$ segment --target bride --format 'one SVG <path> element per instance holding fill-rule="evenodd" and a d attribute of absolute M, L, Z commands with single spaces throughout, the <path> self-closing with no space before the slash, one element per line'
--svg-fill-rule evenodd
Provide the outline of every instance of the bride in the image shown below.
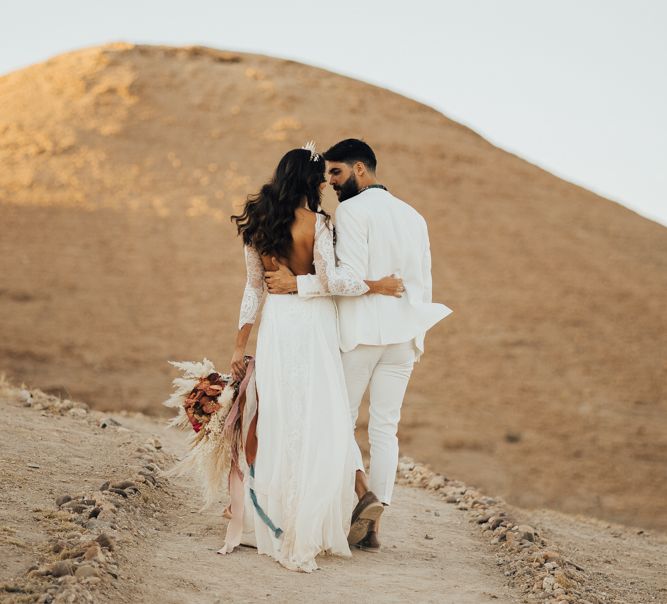
<path fill-rule="evenodd" d="M 353 432 L 338 341 L 336 308 L 332 296 L 307 299 L 294 295 L 268 294 L 265 300 L 257 340 L 255 374 L 259 406 L 257 426 L 258 448 L 254 468 L 254 524 L 258 553 L 270 555 L 288 569 L 309 572 L 318 568 L 314 558 L 322 552 L 350 557 L 347 538 L 353 505 L 355 472 Z M 263 186 L 258 194 L 249 197 L 241 214 L 232 217 L 244 242 L 247 280 L 241 305 L 239 328 L 231 364 L 232 377 L 241 380 L 245 371 L 243 359 L 248 339 L 262 301 L 265 270 L 275 270 L 277 263 L 286 265 L 296 274 L 310 274 L 313 268 L 329 294 L 354 296 L 372 294 L 401 296 L 403 281 L 392 276 L 376 281 L 362 281 L 336 267 L 333 229 L 329 217 L 320 207 L 322 192 L 326 184 L 324 158 L 309 147 L 288 151 L 279 163 L 271 181 Z M 379 517 L 383 509 L 380 505 L 367 513 Z"/>

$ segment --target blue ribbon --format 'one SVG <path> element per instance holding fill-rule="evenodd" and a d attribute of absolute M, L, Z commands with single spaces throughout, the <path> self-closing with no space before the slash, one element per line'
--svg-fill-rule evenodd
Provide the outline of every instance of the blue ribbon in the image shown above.
<path fill-rule="evenodd" d="M 251 485 L 250 490 L 250 496 L 253 504 L 257 513 L 263 521 L 269 528 L 274 534 L 277 539 L 282 535 L 283 531 L 281 528 L 277 528 L 271 520 L 258 503 L 256 495 L 253 487 Z M 253 482 L 255 477 L 254 464 L 251 464 L 249 470 L 250 468 L 250 476 Z"/>

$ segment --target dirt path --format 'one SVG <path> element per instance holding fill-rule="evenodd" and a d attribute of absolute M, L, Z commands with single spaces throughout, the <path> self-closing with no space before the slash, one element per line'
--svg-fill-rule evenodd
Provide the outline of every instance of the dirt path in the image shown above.
<path fill-rule="evenodd" d="M 199 495 L 191 481 L 184 479 L 171 479 L 170 492 L 173 498 L 163 517 L 163 527 L 149 544 L 140 544 L 125 552 L 134 579 L 139 582 L 145 571 L 147 549 L 151 550 L 151 583 L 137 589 L 143 602 L 199 603 L 276 601 L 281 602 L 351 602 L 361 598 L 367 602 L 449 602 L 454 603 L 515 602 L 496 566 L 493 554 L 457 510 L 426 492 L 398 486 L 394 503 L 385 516 L 384 552 L 377 555 L 356 551 L 351 560 L 324 557 L 319 560 L 320 570 L 310 575 L 286 571 L 271 559 L 247 547 L 225 558 L 214 554 L 223 542 L 224 526 L 219 512 L 198 513 Z M 131 420 L 132 428 L 159 436 L 166 452 L 181 454 L 185 451 L 185 440 L 181 434 L 157 429 L 155 423 L 144 420 Z"/>
<path fill-rule="evenodd" d="M 383 530 L 384 551 L 376 555 L 355 551 L 352 559 L 321 558 L 319 571 L 308 575 L 287 571 L 272 560 L 246 547 L 225 558 L 214 554 L 223 542 L 225 523 L 218 511 L 201 513 L 198 487 L 186 478 L 165 480 L 158 473 L 186 450 L 186 436 L 164 428 L 164 423 L 139 415 L 116 414 L 111 418 L 78 403 L 12 387 L 0 380 L 0 497 L 0 601 L 27 603 L 191 604 L 226 602 L 391 602 L 472 604 L 492 602 L 528 602 L 622 604 L 667 601 L 667 536 L 554 512 L 513 509 L 457 481 L 445 479 L 418 464 L 402 462 L 398 480 L 429 489 L 397 485 L 395 505 L 387 510 Z"/>
<path fill-rule="evenodd" d="M 246 547 L 225 558 L 214 553 L 222 545 L 225 523 L 219 512 L 199 513 L 199 490 L 186 478 L 138 484 L 140 491 L 127 497 L 100 490 L 101 483 L 140 478 L 141 468 L 154 463 L 165 465 L 186 449 L 186 437 L 149 418 L 114 416 L 120 424 L 101 428 L 105 415 L 61 403 L 50 397 L 47 403 L 24 406 L 12 390 L 9 396 L 0 396 L 0 411 L 7 420 L 2 430 L 3 451 L 0 459 L 3 505 L 0 520 L 0 556 L 3 560 L 0 581 L 5 581 L 0 597 L 19 602 L 34 602 L 40 593 L 53 594 L 55 601 L 134 602 L 145 604 L 239 602 L 333 602 L 362 600 L 373 602 L 450 602 L 455 603 L 516 602 L 490 549 L 479 533 L 456 509 L 425 491 L 397 486 L 396 504 L 388 510 L 385 522 L 385 550 L 378 555 L 355 551 L 352 559 L 322 558 L 319 571 L 308 575 L 285 570 L 274 561 Z M 81 583 L 69 571 L 63 577 L 52 577 L 53 568 L 66 556 L 61 552 L 75 549 L 83 542 L 85 550 L 101 531 L 110 536 L 115 545 L 90 564 L 96 569 L 94 577 Z M 89 513 L 55 505 L 56 498 L 67 493 L 76 499 L 76 493 L 105 510 L 96 518 L 88 519 Z M 73 559 L 72 572 L 87 561 Z"/>

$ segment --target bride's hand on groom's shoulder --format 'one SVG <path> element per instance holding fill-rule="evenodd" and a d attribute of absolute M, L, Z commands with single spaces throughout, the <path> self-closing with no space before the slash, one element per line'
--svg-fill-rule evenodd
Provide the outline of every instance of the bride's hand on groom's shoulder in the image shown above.
<path fill-rule="evenodd" d="M 287 265 L 281 264 L 276 258 L 272 258 L 273 264 L 276 270 L 272 271 L 265 271 L 265 280 L 269 293 L 274 294 L 287 294 L 297 291 L 297 282 L 294 274 Z"/>

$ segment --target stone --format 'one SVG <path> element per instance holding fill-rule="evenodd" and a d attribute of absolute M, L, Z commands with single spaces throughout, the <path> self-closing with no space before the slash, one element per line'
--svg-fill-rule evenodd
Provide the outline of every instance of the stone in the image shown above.
<path fill-rule="evenodd" d="M 140 470 L 138 473 L 145 478 L 147 483 L 152 484 L 154 487 L 157 483 L 157 480 L 153 474 L 149 472 L 144 470 Z"/>
<path fill-rule="evenodd" d="M 61 410 L 65 411 L 70 409 L 74 406 L 74 402 L 69 399 L 64 399 L 56 403 L 56 407 L 60 410 Z"/>
<path fill-rule="evenodd" d="M 86 507 L 83 503 L 83 499 L 80 497 L 74 497 L 67 502 L 62 505 L 62 507 L 67 508 L 72 508 L 78 506 L 82 506 Z"/>
<path fill-rule="evenodd" d="M 104 533 L 101 533 L 95 540 L 104 548 L 111 550 L 113 550 L 115 545 L 113 539 Z"/>
<path fill-rule="evenodd" d="M 101 485 L 99 489 L 101 491 L 105 491 L 109 489 L 110 483 L 108 480 Z"/>
<path fill-rule="evenodd" d="M 66 503 L 72 500 L 72 497 L 66 494 L 60 496 L 56 498 L 55 502 L 58 507 L 60 507 Z"/>
<path fill-rule="evenodd" d="M 125 489 L 129 487 L 133 487 L 136 486 L 135 483 L 129 480 L 119 482 L 110 484 L 111 488 L 121 489 Z"/>
<path fill-rule="evenodd" d="M 66 509 L 72 512 L 77 514 L 85 512 L 87 510 L 87 506 L 77 502 L 70 502 L 68 503 L 73 503 L 72 505 L 68 505 L 64 506 Z"/>
<path fill-rule="evenodd" d="M 543 580 L 542 585 L 543 590 L 549 593 L 553 591 L 555 583 L 555 578 L 549 575 L 550 576 L 546 576 Z"/>
<path fill-rule="evenodd" d="M 53 544 L 51 549 L 52 553 L 57 554 L 63 551 L 66 547 L 66 542 L 62 540 L 58 540 Z"/>
<path fill-rule="evenodd" d="M 558 553 L 554 551 L 550 550 L 543 550 L 540 555 L 545 562 L 556 561 L 560 561 L 562 556 Z"/>
<path fill-rule="evenodd" d="M 93 560 L 99 560 L 102 555 L 101 549 L 99 543 L 94 542 L 94 544 L 88 547 L 85 552 L 83 558 L 88 561 Z"/>
<path fill-rule="evenodd" d="M 114 519 L 114 515 L 112 511 L 108 509 L 103 508 L 99 513 L 97 517 L 98 522 L 110 522 Z"/>
<path fill-rule="evenodd" d="M 440 475 L 437 475 L 430 479 L 428 485 L 428 489 L 433 490 L 438 490 L 444 487 L 446 483 L 444 477 Z"/>
<path fill-rule="evenodd" d="M 108 427 L 118 426 L 122 425 L 120 423 L 111 417 L 107 417 L 99 421 L 99 426 L 104 429 Z"/>
<path fill-rule="evenodd" d="M 67 548 L 60 553 L 60 558 L 63 560 L 68 559 L 72 559 L 77 558 L 83 556 L 85 550 L 81 545 L 77 544 L 78 545 L 73 545 Z"/>
<path fill-rule="evenodd" d="M 77 578 L 95 577 L 99 576 L 99 572 L 93 567 L 89 565 L 85 564 L 78 567 L 74 573 Z"/>
<path fill-rule="evenodd" d="M 77 417 L 81 418 L 86 416 L 87 415 L 87 411 L 88 410 L 77 407 L 78 408 L 73 408 L 68 411 L 68 415 L 73 417 Z"/>
<path fill-rule="evenodd" d="M 102 510 L 102 508 L 98 506 L 95 506 L 89 513 L 89 518 L 97 518 Z"/>
<path fill-rule="evenodd" d="M 532 542 L 535 541 L 536 532 L 534 528 L 528 525 L 519 525 L 518 530 L 519 538 Z"/>
<path fill-rule="evenodd" d="M 61 577 L 73 574 L 73 567 L 72 563 L 68 560 L 64 560 L 53 563 L 48 569 L 50 574 L 55 577 Z"/>
<path fill-rule="evenodd" d="M 556 583 L 562 588 L 566 589 L 572 586 L 572 581 L 566 576 L 564 572 L 560 570 L 556 570 L 553 575 Z"/>

